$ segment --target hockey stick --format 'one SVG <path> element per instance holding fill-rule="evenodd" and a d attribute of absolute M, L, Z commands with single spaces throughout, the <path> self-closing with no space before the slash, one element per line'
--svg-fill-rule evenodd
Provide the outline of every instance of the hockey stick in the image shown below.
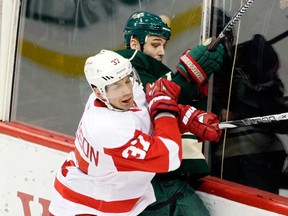
<path fill-rule="evenodd" d="M 223 122 L 222 122 L 218 125 L 220 129 L 233 128 L 239 127 L 252 125 L 265 123 L 269 123 L 277 121 L 286 120 L 288 119 L 288 112 L 285 113 L 282 113 L 278 114 L 265 116 L 259 117 L 246 118 L 246 119 Z M 268 41 L 267 42 L 271 45 L 278 42 L 279 41 L 288 36 L 288 31 L 286 31 L 273 38 Z"/>
<path fill-rule="evenodd" d="M 247 126 L 260 124 L 265 123 L 270 123 L 283 120 L 288 120 L 288 112 L 284 113 L 283 113 L 271 115 L 257 117 L 247 118 L 240 120 L 236 120 L 223 122 L 219 123 L 218 127 L 221 129 L 232 128 Z"/>
<path fill-rule="evenodd" d="M 232 30 L 232 28 L 240 18 L 247 10 L 252 4 L 255 1 L 253 0 L 247 0 L 236 13 L 231 19 L 228 23 L 220 33 L 215 41 L 213 45 L 209 50 L 213 51 L 223 40 L 227 34 L 228 32 Z"/>
<path fill-rule="evenodd" d="M 288 31 L 286 31 L 277 36 L 269 40 L 268 43 L 271 45 L 279 41 L 288 36 Z"/>

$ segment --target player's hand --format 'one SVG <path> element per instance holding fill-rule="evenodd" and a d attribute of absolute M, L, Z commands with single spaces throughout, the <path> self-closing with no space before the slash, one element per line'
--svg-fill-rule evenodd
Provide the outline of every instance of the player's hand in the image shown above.
<path fill-rule="evenodd" d="M 214 114 L 210 112 L 206 112 L 202 110 L 198 110 L 195 108 L 191 106 L 185 105 L 187 106 L 179 105 L 179 128 L 181 133 L 188 132 L 192 133 L 193 134 L 198 137 L 199 140 L 204 141 L 206 141 L 205 140 L 218 142 L 221 136 L 222 132 L 222 130 L 217 126 L 220 122 L 217 116 Z"/>
<path fill-rule="evenodd" d="M 181 88 L 175 83 L 167 80 L 163 78 L 160 79 L 158 79 L 155 83 L 151 84 L 148 83 L 146 86 L 146 98 L 149 104 L 149 112 L 152 118 L 154 118 L 158 113 L 163 112 L 170 112 L 176 115 L 178 115 L 178 111 L 179 111 L 177 103 L 178 98 Z"/>
<path fill-rule="evenodd" d="M 187 50 L 181 57 L 179 62 L 176 67 L 177 71 L 181 73 L 184 77 L 190 81 L 195 81 L 199 86 L 205 83 L 213 73 L 219 70 L 223 62 L 224 48 L 221 44 L 213 51 L 207 50 L 212 47 L 215 40 L 214 38 L 208 38 L 203 44 L 195 46 L 191 50 Z"/>

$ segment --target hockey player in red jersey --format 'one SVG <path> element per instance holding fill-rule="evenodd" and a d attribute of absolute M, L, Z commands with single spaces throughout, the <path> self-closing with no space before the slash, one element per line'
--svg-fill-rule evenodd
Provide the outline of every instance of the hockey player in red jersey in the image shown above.
<path fill-rule="evenodd" d="M 180 89 L 178 85 L 164 79 L 149 87 L 148 94 L 149 108 L 148 110 L 144 92 L 135 79 L 134 70 L 129 60 L 112 51 L 102 50 L 100 53 L 87 59 L 84 70 L 87 79 L 97 99 L 88 101 L 76 133 L 75 150 L 69 154 L 56 176 L 55 185 L 55 192 L 49 208 L 51 214 L 59 216 L 84 214 L 93 215 L 136 215 L 143 211 L 148 205 L 155 201 L 153 189 L 150 182 L 156 172 L 167 172 L 178 168 L 181 161 L 181 139 L 176 116 L 178 112 L 177 100 Z M 149 110 L 151 114 L 150 119 Z"/>
<path fill-rule="evenodd" d="M 49 209 L 52 215 L 59 216 L 84 215 L 122 215 L 138 215 L 149 205 L 156 201 L 151 181 L 156 173 L 163 173 L 175 170 L 181 165 L 182 151 L 180 129 L 183 133 L 187 130 L 199 130 L 204 133 L 209 130 L 211 122 L 200 122 L 203 118 L 203 111 L 197 110 L 190 107 L 180 110 L 177 101 L 181 89 L 177 84 L 163 78 L 156 81 L 153 85 L 147 84 L 146 89 L 146 96 L 137 78 L 136 73 L 129 60 L 112 51 L 102 50 L 100 53 L 87 59 L 84 68 L 86 78 L 93 91 L 86 105 L 76 133 L 75 150 L 69 153 L 61 168 L 57 173 L 54 186 L 55 190 Z"/>

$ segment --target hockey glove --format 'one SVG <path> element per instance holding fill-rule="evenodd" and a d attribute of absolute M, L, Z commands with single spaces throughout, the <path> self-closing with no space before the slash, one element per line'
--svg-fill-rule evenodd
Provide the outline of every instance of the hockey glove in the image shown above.
<path fill-rule="evenodd" d="M 220 122 L 216 115 L 210 112 L 206 112 L 202 110 L 198 110 L 195 108 L 191 106 L 178 105 L 179 107 L 179 128 L 181 133 L 189 132 L 193 134 L 198 137 L 199 141 L 205 141 L 205 140 L 218 142 L 221 136 L 222 132 L 223 131 L 217 127 L 218 123 Z"/>
<path fill-rule="evenodd" d="M 162 78 L 158 80 L 153 84 L 149 84 L 149 82 L 146 86 L 146 98 L 149 104 L 149 107 L 148 107 L 151 118 L 154 119 L 154 118 L 158 113 L 163 112 L 170 112 L 175 115 L 177 116 L 179 111 L 179 109 L 177 103 L 178 97 L 180 92 L 180 88 L 177 84 L 167 80 L 163 78 Z"/>
<path fill-rule="evenodd" d="M 208 80 L 211 74 L 219 70 L 223 62 L 224 48 L 221 44 L 213 51 L 209 51 L 208 48 L 212 47 L 215 39 L 210 38 L 205 41 L 202 45 L 198 45 L 194 47 L 190 50 L 187 50 L 180 59 L 180 61 L 177 65 L 176 68 L 187 80 L 196 82 L 198 85 L 202 85 L 206 81 Z"/>

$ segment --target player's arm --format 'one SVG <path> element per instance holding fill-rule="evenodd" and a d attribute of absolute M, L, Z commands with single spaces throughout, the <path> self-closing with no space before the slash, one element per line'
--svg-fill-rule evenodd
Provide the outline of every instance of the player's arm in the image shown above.
<path fill-rule="evenodd" d="M 178 115 L 179 109 L 176 101 L 180 91 L 180 88 L 175 83 L 162 79 L 155 81 L 154 85 L 147 85 L 146 92 L 147 90 L 146 97 L 149 103 L 149 110 L 154 129 L 153 137 L 140 131 L 136 131 L 132 139 L 127 143 L 125 145 L 115 149 L 105 149 L 105 152 L 113 157 L 115 165 L 119 171 L 130 171 L 135 170 L 151 172 L 166 172 L 177 169 L 180 165 L 182 155 L 181 142 L 181 137 L 176 116 Z"/>
<path fill-rule="evenodd" d="M 154 121 L 155 132 L 153 137 L 140 131 L 136 131 L 134 136 L 129 142 L 122 146 L 118 148 L 110 149 L 104 149 L 105 153 L 111 155 L 113 159 L 115 165 L 118 171 L 135 171 L 158 172 L 166 172 L 171 171 L 176 169 L 180 166 L 181 158 L 181 150 L 180 146 L 181 140 L 179 129 L 176 131 L 174 130 L 178 127 L 176 118 L 166 116 L 159 118 Z"/>

